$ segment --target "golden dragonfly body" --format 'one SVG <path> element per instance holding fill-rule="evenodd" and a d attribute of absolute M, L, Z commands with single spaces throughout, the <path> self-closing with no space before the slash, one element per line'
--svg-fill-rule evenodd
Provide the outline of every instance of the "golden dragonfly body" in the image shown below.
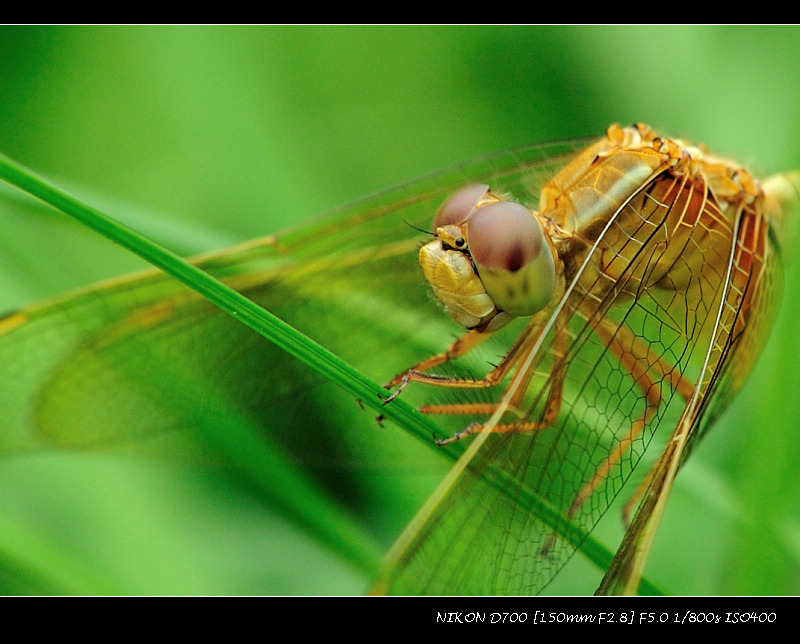
<path fill-rule="evenodd" d="M 607 499 L 615 478 L 628 476 L 623 460 L 638 459 L 659 425 L 671 425 L 660 454 L 625 510 L 625 520 L 636 501 L 642 504 L 602 588 L 602 592 L 635 592 L 658 520 L 678 467 L 702 426 L 741 385 L 766 337 L 779 288 L 780 257 L 774 238 L 788 207 L 795 207 L 796 191 L 784 176 L 761 183 L 738 165 L 685 142 L 659 136 L 643 124 L 628 127 L 611 126 L 605 137 L 587 147 L 542 187 L 539 204 L 526 218 L 501 210 L 504 200 L 487 185 L 471 186 L 445 202 L 434 219 L 435 238 L 419 253 L 423 272 L 448 313 L 469 330 L 442 352 L 397 375 L 388 385 L 397 388 L 390 401 L 411 382 L 460 389 L 503 387 L 503 394 L 490 402 L 455 402 L 422 405 L 424 413 L 484 416 L 438 444 L 446 444 L 480 432 L 531 435 L 516 440 L 523 453 L 540 441 L 539 451 L 584 453 L 585 464 L 563 477 L 550 463 L 534 468 L 513 458 L 513 487 L 534 476 L 533 490 L 567 519 L 584 519 L 597 511 L 584 508 L 596 494 Z M 430 370 L 462 357 L 517 315 L 531 319 L 501 361 L 482 378 L 467 378 L 436 374 Z M 525 559 L 502 558 L 504 574 L 527 575 Z M 536 551 L 547 558 L 556 539 L 540 528 Z M 420 531 L 396 549 L 398 558 L 417 551 Z M 596 414 L 591 423 L 584 421 L 587 406 Z M 492 447 L 508 459 L 506 448 Z"/>

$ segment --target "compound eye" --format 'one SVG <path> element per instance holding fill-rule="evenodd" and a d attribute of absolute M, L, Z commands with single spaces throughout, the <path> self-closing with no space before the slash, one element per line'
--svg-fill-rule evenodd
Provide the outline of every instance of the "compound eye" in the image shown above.
<path fill-rule="evenodd" d="M 485 184 L 474 184 L 463 188 L 452 194 L 438 209 L 434 218 L 433 227 L 434 233 L 438 228 L 450 225 L 462 225 L 475 210 L 479 203 L 488 194 L 489 186 Z"/>
<path fill-rule="evenodd" d="M 538 218 L 522 205 L 511 202 L 495 202 L 479 208 L 471 215 L 466 225 L 469 249 L 487 293 L 501 310 L 516 316 L 527 316 L 537 312 L 547 305 L 555 289 L 555 261 L 543 228 Z"/>
<path fill-rule="evenodd" d="M 511 202 L 497 202 L 483 207 L 474 212 L 467 225 L 469 244 L 473 256 L 477 264 L 493 269 L 501 269 L 512 272 L 516 272 L 536 258 L 542 251 L 545 243 L 542 227 L 528 209 L 519 204 Z"/>

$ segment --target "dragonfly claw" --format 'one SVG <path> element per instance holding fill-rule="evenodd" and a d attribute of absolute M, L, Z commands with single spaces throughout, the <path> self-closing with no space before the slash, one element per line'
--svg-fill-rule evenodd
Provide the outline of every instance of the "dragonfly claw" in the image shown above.
<path fill-rule="evenodd" d="M 387 390 L 390 389 L 396 385 L 397 387 L 394 392 L 393 392 L 383 400 L 383 404 L 388 404 L 396 398 L 403 391 L 410 381 L 408 373 L 402 375 L 399 381 L 399 384 L 396 384 L 397 378 L 390 383 L 384 386 Z"/>
<path fill-rule="evenodd" d="M 457 442 L 469 435 L 475 433 L 480 427 L 478 423 L 473 423 L 464 429 L 451 435 L 451 436 L 441 439 L 436 439 L 436 445 L 440 447 Z"/>

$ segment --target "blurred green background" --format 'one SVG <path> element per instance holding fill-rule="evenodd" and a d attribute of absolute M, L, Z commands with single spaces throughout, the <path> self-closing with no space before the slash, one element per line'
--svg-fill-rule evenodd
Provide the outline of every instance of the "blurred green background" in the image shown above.
<path fill-rule="evenodd" d="M 6 27 L 0 28 L 0 150 L 111 214 L 136 212 L 131 224 L 184 255 L 208 251 L 276 231 L 355 198 L 464 159 L 531 142 L 601 134 L 608 123 L 642 121 L 666 133 L 700 142 L 749 166 L 757 175 L 799 167 L 800 29 L 792 27 Z M 187 464 L 113 455 L 52 452 L 0 459 L 0 593 L 242 594 L 359 594 L 370 580 L 290 524 L 233 480 Z M 681 594 L 797 594 L 800 590 L 800 468 L 796 465 L 800 442 L 795 404 L 800 346 L 791 322 L 800 314 L 800 265 L 789 268 L 783 306 L 769 345 L 748 385 L 681 474 L 647 573 L 668 591 Z M 0 303 L 3 311 L 144 266 L 142 262 L 59 217 L 22 215 L 4 218 L 0 235 Z M 592 593 L 600 576 L 580 567 L 553 588 L 560 593 Z"/>

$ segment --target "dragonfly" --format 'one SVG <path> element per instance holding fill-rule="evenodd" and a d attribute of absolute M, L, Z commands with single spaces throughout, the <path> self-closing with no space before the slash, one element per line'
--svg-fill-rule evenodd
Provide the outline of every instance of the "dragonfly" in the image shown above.
<path fill-rule="evenodd" d="M 768 334 L 780 294 L 782 242 L 798 204 L 795 173 L 758 180 L 740 166 L 681 140 L 660 136 L 644 125 L 612 126 L 598 139 L 529 146 L 451 168 L 363 200 L 299 228 L 197 259 L 196 264 L 386 386 L 385 408 L 409 400 L 441 431 L 430 444 L 454 456 L 454 464 L 390 549 L 372 587 L 373 592 L 407 594 L 525 594 L 541 592 L 587 540 L 602 516 L 625 489 L 625 534 L 598 592 L 635 592 L 677 470 L 744 381 Z M 351 463 L 391 453 L 401 438 L 374 423 L 320 430 L 334 410 L 360 408 L 290 361 L 204 299 L 159 272 L 148 272 L 94 286 L 10 313 L 0 321 L 0 362 L 16 366 L 2 393 L 7 420 L 0 450 L 10 451 L 56 445 L 91 446 L 150 439 L 235 414 L 278 441 L 281 451 L 329 478 L 331 464 Z"/>

